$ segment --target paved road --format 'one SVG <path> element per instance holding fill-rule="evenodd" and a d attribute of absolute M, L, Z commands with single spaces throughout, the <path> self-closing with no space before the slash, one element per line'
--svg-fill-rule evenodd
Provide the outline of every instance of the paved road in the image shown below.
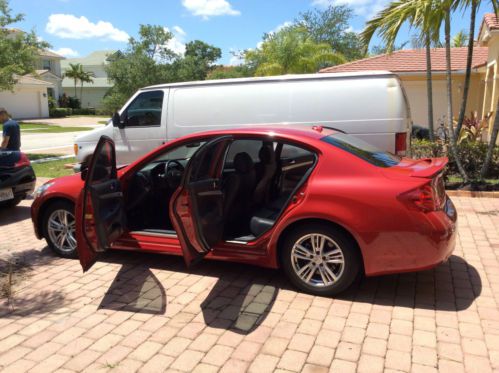
<path fill-rule="evenodd" d="M 98 122 L 100 122 L 109 120 L 109 117 L 97 117 L 87 116 L 77 117 L 71 116 L 73 117 L 59 118 L 51 118 L 33 119 L 23 120 L 23 122 L 30 123 L 36 123 L 51 124 L 60 126 L 65 127 L 76 127 L 88 126 L 91 127 L 100 126 L 104 125 Z"/>
<path fill-rule="evenodd" d="M 73 146 L 75 137 L 80 134 L 85 133 L 85 131 L 60 133 L 46 133 L 46 134 L 39 132 L 35 133 L 25 132 L 27 131 L 21 133 L 21 144 L 22 142 L 21 150 L 28 153 L 37 153 L 68 154 L 73 154 L 74 152 Z M 93 128 L 89 128 L 90 131 Z"/>
<path fill-rule="evenodd" d="M 204 261 L 187 271 L 181 258 L 125 252 L 110 252 L 84 275 L 78 261 L 58 258 L 33 236 L 29 214 L 29 201 L 23 201 L 17 213 L 0 213 L 0 247 L 23 256 L 26 264 L 31 266 L 22 282 L 16 286 L 13 304 L 0 303 L 0 371 L 18 373 L 26 371 L 95 372 L 160 372 L 164 371 L 203 372 L 345 372 L 490 372 L 499 370 L 499 199 L 455 197 L 454 201 L 459 212 L 459 233 L 455 252 L 448 262 L 430 271 L 365 279 L 356 287 L 336 299 L 306 295 L 291 288 L 280 272 L 242 265 Z M 7 252 L 0 250 L 1 259 Z"/>

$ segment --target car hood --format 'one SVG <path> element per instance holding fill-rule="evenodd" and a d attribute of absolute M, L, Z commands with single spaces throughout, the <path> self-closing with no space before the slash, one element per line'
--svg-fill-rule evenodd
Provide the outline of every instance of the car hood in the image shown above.
<path fill-rule="evenodd" d="M 84 186 L 84 182 L 81 178 L 80 173 L 70 175 L 56 178 L 46 181 L 52 184 L 47 192 L 50 193 L 58 194 L 67 196 L 74 200 L 78 198 L 81 190 Z"/>

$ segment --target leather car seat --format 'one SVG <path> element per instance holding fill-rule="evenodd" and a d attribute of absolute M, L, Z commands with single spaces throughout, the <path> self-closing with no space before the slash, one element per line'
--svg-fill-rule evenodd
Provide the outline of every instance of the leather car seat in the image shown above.
<path fill-rule="evenodd" d="M 256 178 L 253 160 L 249 154 L 245 152 L 240 152 L 235 155 L 234 160 L 234 166 L 235 172 L 228 176 L 224 183 L 224 219 L 226 223 L 226 231 L 230 233 L 237 233 L 245 229 L 247 230 L 252 206 L 252 199 L 256 182 Z"/>

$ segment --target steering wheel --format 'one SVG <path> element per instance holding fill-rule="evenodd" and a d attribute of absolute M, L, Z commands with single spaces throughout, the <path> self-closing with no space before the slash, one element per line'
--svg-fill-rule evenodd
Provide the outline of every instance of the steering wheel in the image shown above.
<path fill-rule="evenodd" d="M 166 163 L 165 169 L 165 179 L 168 185 L 172 189 L 176 189 L 179 185 L 185 168 L 179 161 L 175 160 L 171 160 Z"/>

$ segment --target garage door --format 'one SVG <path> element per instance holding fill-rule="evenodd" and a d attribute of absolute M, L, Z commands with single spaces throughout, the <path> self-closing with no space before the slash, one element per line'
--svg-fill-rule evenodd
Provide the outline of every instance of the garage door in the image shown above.
<path fill-rule="evenodd" d="M 35 91 L 19 91 L 15 93 L 9 92 L 0 92 L 0 107 L 5 107 L 13 118 L 34 118 L 41 117 L 39 96 L 39 92 Z"/>

